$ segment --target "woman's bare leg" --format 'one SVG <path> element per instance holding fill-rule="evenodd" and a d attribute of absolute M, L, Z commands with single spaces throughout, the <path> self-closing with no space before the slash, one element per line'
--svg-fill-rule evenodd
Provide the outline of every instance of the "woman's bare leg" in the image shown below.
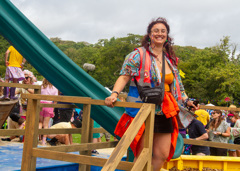
<path fill-rule="evenodd" d="M 152 159 L 153 171 L 159 171 L 162 167 L 165 161 L 169 155 L 171 144 L 171 133 L 154 133 L 153 144 L 153 155 Z"/>

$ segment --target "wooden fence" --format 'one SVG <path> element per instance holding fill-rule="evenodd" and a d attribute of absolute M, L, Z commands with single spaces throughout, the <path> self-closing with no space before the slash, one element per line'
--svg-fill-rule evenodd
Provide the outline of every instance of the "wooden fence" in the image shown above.
<path fill-rule="evenodd" d="M 90 170 L 90 165 L 101 166 L 103 171 L 112 171 L 116 169 L 129 170 L 151 170 L 152 149 L 154 117 L 155 111 L 155 105 L 151 104 L 145 104 L 125 102 L 116 102 L 114 106 L 123 107 L 141 108 L 128 129 L 119 142 L 114 142 L 92 143 L 92 129 L 93 125 L 90 118 L 91 109 L 91 105 L 105 105 L 104 100 L 94 100 L 89 98 L 65 96 L 53 96 L 29 94 L 25 94 L 21 97 L 28 99 L 27 114 L 24 145 L 21 170 L 25 171 L 34 170 L 36 169 L 36 157 L 46 158 L 50 159 L 59 160 L 70 162 L 79 163 L 79 170 L 83 171 L 86 170 Z M 45 129 L 39 130 L 38 127 L 40 107 L 49 107 L 49 104 L 40 104 L 39 100 L 44 100 L 66 102 L 78 104 L 83 104 L 83 124 L 82 128 L 66 129 Z M 38 134 L 63 134 L 63 133 L 67 134 L 76 133 L 82 133 L 81 140 L 82 143 L 78 145 L 69 145 L 57 147 L 37 147 L 38 139 Z M 141 126 L 145 122 L 146 125 L 144 143 L 144 147 L 139 157 L 135 163 L 120 160 L 126 152 Z M 91 149 L 108 148 L 110 147 L 116 147 L 109 158 L 109 159 L 96 158 L 91 156 Z M 79 155 L 66 153 L 66 152 L 80 151 Z"/>

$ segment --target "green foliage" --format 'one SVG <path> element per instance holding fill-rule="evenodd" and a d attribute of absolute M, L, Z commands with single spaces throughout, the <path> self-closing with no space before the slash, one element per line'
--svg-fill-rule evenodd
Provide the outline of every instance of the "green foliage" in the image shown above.
<path fill-rule="evenodd" d="M 195 47 L 187 46 L 188 47 L 174 46 L 175 51 L 177 56 L 180 58 L 178 68 L 182 70 L 185 74 L 185 78 L 182 78 L 185 89 L 189 97 L 200 99 L 206 99 L 200 101 L 206 103 L 206 100 L 210 100 L 212 104 L 224 106 L 228 104 L 223 100 L 229 96 L 234 104 L 239 106 L 240 98 L 240 54 L 237 54 L 238 50 L 236 44 L 230 42 L 230 37 L 226 36 L 221 39 L 219 44 L 213 47 L 208 47 L 203 49 L 199 49 Z M 111 39 L 101 39 L 95 44 L 90 44 L 86 42 L 63 41 L 59 38 L 51 38 L 51 41 L 57 46 L 73 61 L 82 68 L 83 64 L 86 63 L 94 64 L 97 68 L 93 71 L 86 71 L 102 85 L 111 89 L 119 75 L 125 56 L 131 52 L 137 47 L 141 46 L 142 35 L 127 34 L 129 35 L 125 37 L 119 38 L 112 37 Z M 9 43 L 4 38 L 0 36 L 0 52 L 3 57 Z M 25 68 L 33 72 L 38 80 L 42 80 L 43 77 L 28 63 L 26 63 Z M 1 77 L 4 77 L 5 71 L 5 66 L 3 58 L 0 59 L 0 67 Z M 127 86 L 124 91 L 128 90 Z"/>
<path fill-rule="evenodd" d="M 240 80 L 239 59 L 239 55 L 235 55 L 231 48 L 229 37 L 225 37 L 221 40 L 221 44 L 210 48 L 201 49 L 197 49 L 192 47 L 176 47 L 176 54 L 180 56 L 182 60 L 179 65 L 179 68 L 183 70 L 186 75 L 183 81 L 187 94 L 191 97 L 198 99 L 207 99 L 216 105 L 228 105 L 224 100 L 226 97 L 230 97 L 232 102 L 239 106 L 240 100 L 239 96 L 240 90 Z M 233 56 L 237 56 L 236 58 Z"/>

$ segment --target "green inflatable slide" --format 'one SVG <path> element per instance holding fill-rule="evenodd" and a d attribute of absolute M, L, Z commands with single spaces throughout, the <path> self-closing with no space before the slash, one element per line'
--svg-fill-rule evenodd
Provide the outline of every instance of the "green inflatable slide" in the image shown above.
<path fill-rule="evenodd" d="M 0 34 L 4 36 L 26 59 L 33 67 L 65 95 L 72 96 L 77 96 L 90 97 L 93 99 L 104 99 L 111 94 L 99 83 L 89 75 L 69 58 L 36 27 L 8 0 L 0 0 Z M 121 116 L 124 111 L 124 108 L 114 107 L 116 108 L 111 108 L 104 106 L 97 106 L 93 105 L 92 108 L 91 117 L 96 121 L 104 128 L 112 134 L 113 134 L 116 125 Z M 180 156 L 183 143 L 182 137 L 178 137 L 177 149 L 174 156 L 175 158 Z"/>

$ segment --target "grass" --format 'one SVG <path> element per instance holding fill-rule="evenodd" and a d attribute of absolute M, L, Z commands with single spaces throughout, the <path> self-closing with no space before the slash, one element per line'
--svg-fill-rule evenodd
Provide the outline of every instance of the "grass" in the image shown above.
<path fill-rule="evenodd" d="M 73 143 L 81 143 L 81 134 L 72 134 L 73 139 Z M 105 135 L 101 138 L 102 143 L 103 142 L 106 142 Z M 110 141 L 114 141 L 114 137 L 112 136 L 111 135 Z"/>

